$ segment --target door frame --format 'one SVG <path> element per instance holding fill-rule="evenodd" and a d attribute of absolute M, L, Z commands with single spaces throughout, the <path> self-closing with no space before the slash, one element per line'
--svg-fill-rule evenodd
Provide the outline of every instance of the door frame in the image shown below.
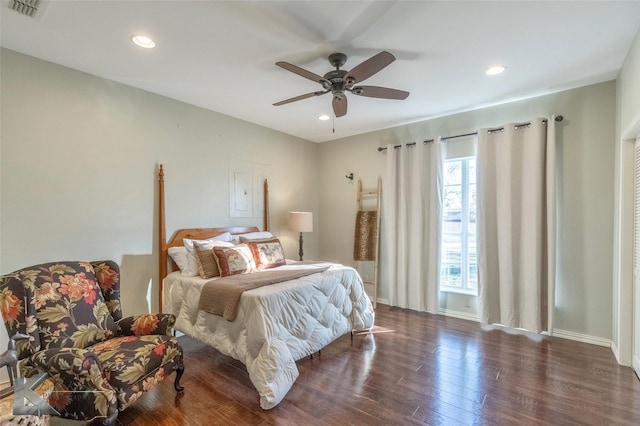
<path fill-rule="evenodd" d="M 634 177 L 635 141 L 640 135 L 640 113 L 621 135 L 620 142 L 617 146 L 617 159 L 616 194 L 614 230 L 614 331 L 612 350 L 618 362 L 623 365 L 632 366 L 640 374 L 640 353 L 637 360 L 634 353 L 635 342 L 634 317 L 634 279 L 633 250 L 634 228 Z"/>

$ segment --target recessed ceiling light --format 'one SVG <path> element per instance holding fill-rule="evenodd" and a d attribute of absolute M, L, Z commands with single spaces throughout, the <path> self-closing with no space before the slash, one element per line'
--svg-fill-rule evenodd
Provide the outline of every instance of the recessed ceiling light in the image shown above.
<path fill-rule="evenodd" d="M 135 35 L 131 37 L 132 42 L 138 46 L 144 48 L 150 49 L 155 47 L 155 42 L 150 38 L 145 36 L 139 35 Z"/>
<path fill-rule="evenodd" d="M 486 75 L 496 75 L 500 74 L 505 71 L 506 67 L 501 65 L 496 65 L 488 68 L 485 72 Z"/>
<path fill-rule="evenodd" d="M 330 116 L 325 114 L 318 116 L 318 119 L 322 121 L 326 121 L 330 119 Z"/>

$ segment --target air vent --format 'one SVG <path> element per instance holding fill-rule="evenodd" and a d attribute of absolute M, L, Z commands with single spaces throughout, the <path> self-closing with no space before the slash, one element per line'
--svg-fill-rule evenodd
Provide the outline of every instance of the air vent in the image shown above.
<path fill-rule="evenodd" d="M 40 20 L 46 8 L 50 2 L 50 0 L 10 0 L 9 4 L 9 8 L 15 11 L 20 14 L 34 18 L 38 18 Z"/>

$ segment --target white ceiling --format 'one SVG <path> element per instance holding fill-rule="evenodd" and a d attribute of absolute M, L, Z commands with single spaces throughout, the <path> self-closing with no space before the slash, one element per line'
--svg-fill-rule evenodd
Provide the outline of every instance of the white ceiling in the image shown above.
<path fill-rule="evenodd" d="M 615 79 L 640 24 L 640 1 L 494 1 L 339 1 L 112 1 L 49 1 L 36 19 L 23 16 L 9 9 L 9 0 L 1 0 L 0 43 L 4 47 L 306 139 L 321 142 L 449 114 L 608 80 Z M 286 61 L 321 75 L 332 69 L 326 58 L 332 51 L 348 54 L 347 70 L 385 49 L 398 59 L 363 84 L 395 88 L 412 92 L 405 101 L 377 99 L 348 95 L 348 115 L 322 123 L 316 118 L 323 113 L 332 114 L 330 94 L 275 107 L 272 103 L 321 89 L 320 85 L 273 65 L 278 61 Z M 147 51 L 132 44 L 129 36 L 140 33 L 153 37 L 158 47 Z M 497 62 L 508 66 L 501 76 L 487 77 L 483 70 Z"/>

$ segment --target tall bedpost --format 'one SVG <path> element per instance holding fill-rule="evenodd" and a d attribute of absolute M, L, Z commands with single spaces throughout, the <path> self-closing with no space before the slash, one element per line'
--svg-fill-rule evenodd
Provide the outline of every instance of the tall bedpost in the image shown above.
<path fill-rule="evenodd" d="M 158 174 L 158 200 L 159 204 L 158 208 L 159 216 L 159 296 L 158 299 L 159 307 L 158 312 L 162 312 L 163 308 L 163 281 L 167 274 L 167 248 L 166 237 L 165 214 L 164 191 L 164 176 L 163 165 L 160 163 Z"/>
<path fill-rule="evenodd" d="M 263 207 L 264 205 L 263 218 L 263 230 L 268 232 L 270 227 L 269 220 L 269 191 L 268 180 L 266 177 L 264 180 L 263 196 L 264 198 Z"/>

